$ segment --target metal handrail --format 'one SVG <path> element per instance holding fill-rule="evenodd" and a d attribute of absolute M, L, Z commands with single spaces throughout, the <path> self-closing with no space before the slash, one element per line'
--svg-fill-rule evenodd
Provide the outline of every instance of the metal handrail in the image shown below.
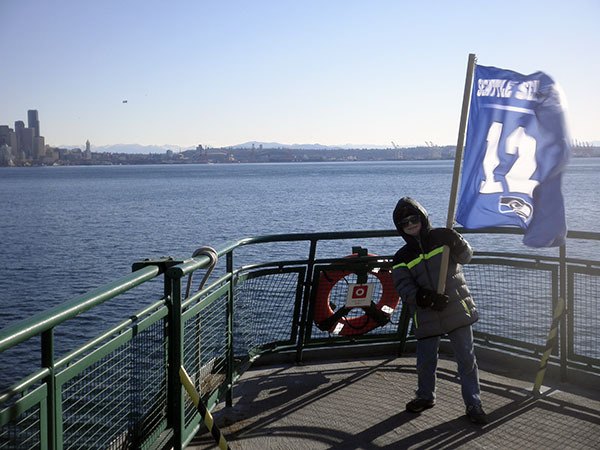
<path fill-rule="evenodd" d="M 0 330 L 0 353 L 5 350 L 44 332 L 102 303 L 155 277 L 159 274 L 159 269 L 155 266 L 150 266 L 123 277 L 114 282 L 102 286 L 86 294 L 42 312 Z M 218 257 L 224 256 L 239 247 L 255 244 L 291 241 L 317 241 L 367 238 L 398 237 L 398 232 L 393 229 L 384 229 L 380 230 L 369 230 L 266 235 L 244 238 L 229 242 L 216 249 Z M 196 270 L 206 267 L 213 260 L 206 256 L 200 256 L 196 258 L 191 258 L 169 268 L 171 277 L 180 278 Z M 510 234 L 517 235 L 524 234 L 522 230 L 512 227 L 491 227 L 474 230 L 466 230 L 457 226 L 457 231 L 468 234 Z M 579 239 L 600 240 L 600 233 L 596 232 L 579 231 L 569 230 L 566 238 Z M 593 262 L 581 259 L 580 263 L 591 263 Z"/>

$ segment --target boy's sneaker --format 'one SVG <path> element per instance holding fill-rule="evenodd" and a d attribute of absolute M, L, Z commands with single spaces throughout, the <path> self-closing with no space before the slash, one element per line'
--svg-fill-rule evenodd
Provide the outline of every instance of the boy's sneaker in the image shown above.
<path fill-rule="evenodd" d="M 481 405 L 473 405 L 467 406 L 466 410 L 466 414 L 473 423 L 482 425 L 488 423 L 487 417 Z"/>
<path fill-rule="evenodd" d="M 414 413 L 419 413 L 427 409 L 432 408 L 435 404 L 435 400 L 431 399 L 425 399 L 417 397 L 406 404 L 406 411 Z"/>

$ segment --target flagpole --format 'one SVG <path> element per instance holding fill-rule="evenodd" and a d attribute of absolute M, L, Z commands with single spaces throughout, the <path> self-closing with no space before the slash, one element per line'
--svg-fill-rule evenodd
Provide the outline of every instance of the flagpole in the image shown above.
<path fill-rule="evenodd" d="M 476 59 L 476 54 L 470 53 L 468 59 L 468 63 L 466 75 L 461 114 L 458 137 L 456 148 L 453 175 L 448 210 L 446 228 L 453 228 L 456 209 L 456 200 L 461 169 L 465 135 L 472 89 L 473 76 Z M 440 270 L 437 292 L 442 294 L 445 290 L 445 286 L 449 260 L 449 248 L 444 245 Z"/>

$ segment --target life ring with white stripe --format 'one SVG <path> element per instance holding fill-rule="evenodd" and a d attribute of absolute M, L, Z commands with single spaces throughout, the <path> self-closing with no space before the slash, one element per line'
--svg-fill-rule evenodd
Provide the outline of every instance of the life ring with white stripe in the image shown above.
<path fill-rule="evenodd" d="M 376 277 L 382 285 L 381 297 L 376 303 L 372 302 L 370 307 L 363 307 L 364 315 L 349 318 L 345 315 L 353 308 L 343 307 L 334 312 L 330 304 L 330 295 L 333 288 L 340 280 L 357 272 L 350 270 L 327 270 L 321 271 L 316 289 L 313 319 L 319 329 L 344 336 L 359 335 L 366 333 L 379 326 L 385 325 L 390 319 L 399 302 L 399 297 L 396 292 L 390 270 L 380 269 L 376 271 L 371 270 L 367 273 Z M 345 257 L 349 258 L 358 257 L 357 253 Z M 377 256 L 370 253 L 368 256 Z"/>

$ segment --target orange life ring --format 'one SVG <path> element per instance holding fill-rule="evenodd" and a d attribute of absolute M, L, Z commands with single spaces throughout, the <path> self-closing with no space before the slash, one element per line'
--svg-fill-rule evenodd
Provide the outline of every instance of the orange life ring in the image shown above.
<path fill-rule="evenodd" d="M 320 273 L 314 305 L 314 312 L 313 316 L 315 324 L 322 330 L 345 336 L 364 334 L 371 330 L 388 322 L 399 301 L 399 297 L 395 290 L 390 270 L 369 271 L 368 273 L 377 277 L 383 287 L 381 297 L 371 310 L 364 308 L 365 314 L 356 317 L 348 318 L 344 314 L 336 321 L 334 317 L 335 313 L 330 306 L 330 297 L 331 291 L 336 284 L 345 277 L 356 272 L 349 270 L 331 270 Z M 357 253 L 345 257 L 348 258 L 357 257 Z M 377 256 L 371 254 L 367 256 Z"/>

